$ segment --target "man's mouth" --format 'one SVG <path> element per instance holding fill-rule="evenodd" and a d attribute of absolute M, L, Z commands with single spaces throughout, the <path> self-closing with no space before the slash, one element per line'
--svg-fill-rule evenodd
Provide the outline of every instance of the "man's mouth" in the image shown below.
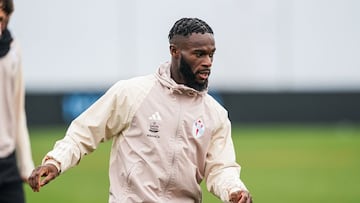
<path fill-rule="evenodd" d="M 197 75 L 200 80 L 204 80 L 208 79 L 208 78 L 210 74 L 211 73 L 209 69 L 205 69 L 207 70 L 203 70 L 197 71 L 196 75 Z"/>

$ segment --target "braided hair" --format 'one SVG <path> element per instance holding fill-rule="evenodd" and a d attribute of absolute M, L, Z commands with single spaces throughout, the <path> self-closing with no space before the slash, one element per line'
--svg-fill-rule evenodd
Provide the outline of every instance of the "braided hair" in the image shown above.
<path fill-rule="evenodd" d="M 174 36 L 177 35 L 185 36 L 185 37 L 190 35 L 193 33 L 200 33 L 202 34 L 209 33 L 213 34 L 213 31 L 211 27 L 205 22 L 204 21 L 197 18 L 182 18 L 177 21 L 176 21 L 174 25 L 171 29 L 168 36 L 169 41 L 171 41 Z"/>

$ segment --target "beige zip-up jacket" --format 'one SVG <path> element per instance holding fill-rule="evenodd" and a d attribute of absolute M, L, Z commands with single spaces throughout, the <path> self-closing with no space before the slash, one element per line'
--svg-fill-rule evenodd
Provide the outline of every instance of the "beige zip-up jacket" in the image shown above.
<path fill-rule="evenodd" d="M 11 44 L 9 52 L 5 56 L 0 58 L 0 158 L 7 157 L 16 150 L 17 165 L 22 178 L 27 179 L 34 168 L 34 164 L 32 158 L 30 142 L 26 121 L 25 104 L 24 105 L 25 95 L 20 47 L 14 39 Z"/>
<path fill-rule="evenodd" d="M 205 92 L 199 92 L 186 86 L 175 83 L 170 77 L 170 64 L 166 63 L 161 66 L 155 74 L 118 82 L 113 86 L 94 104 L 71 123 L 64 138 L 56 143 L 54 149 L 43 159 L 56 164 L 62 173 L 79 162 L 83 156 L 95 150 L 100 142 L 113 139 L 110 161 L 110 190 L 109 203 L 149 202 L 196 203 L 201 202 L 202 194 L 199 184 L 205 178 L 209 190 L 225 202 L 229 200 L 229 192 L 247 189 L 239 178 L 240 172 L 240 167 L 235 161 L 235 156 L 233 144 L 231 137 L 231 127 L 227 111 L 210 96 Z M 48 160 L 49 157 L 57 161 Z"/>

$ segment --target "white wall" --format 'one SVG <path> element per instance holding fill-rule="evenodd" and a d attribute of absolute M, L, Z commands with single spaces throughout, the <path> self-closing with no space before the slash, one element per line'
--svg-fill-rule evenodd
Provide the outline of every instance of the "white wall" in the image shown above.
<path fill-rule="evenodd" d="M 27 90 L 32 92 L 106 89 L 117 80 L 154 72 L 159 64 L 170 59 L 167 37 L 168 31 L 176 20 L 182 17 L 198 17 L 208 22 L 214 30 L 217 48 L 211 79 L 211 87 L 218 89 L 230 89 L 242 91 L 271 91 L 360 90 L 360 1 L 356 0 L 208 0 L 185 0 L 181 1 L 169 0 L 150 1 L 146 0 L 131 0 L 127 1 L 113 0 L 78 0 L 69 2 L 38 0 L 29 1 L 21 0 L 15 2 L 15 11 L 10 26 L 13 33 L 19 40 L 23 48 L 25 76 Z"/>

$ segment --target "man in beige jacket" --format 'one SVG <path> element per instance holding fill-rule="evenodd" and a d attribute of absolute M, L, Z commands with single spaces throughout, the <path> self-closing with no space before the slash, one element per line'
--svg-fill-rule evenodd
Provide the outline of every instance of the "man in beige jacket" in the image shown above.
<path fill-rule="evenodd" d="M 25 94 L 23 80 L 20 48 L 12 36 L 7 27 L 9 20 L 14 8 L 12 0 L 0 0 L 0 88 L 0 203 L 20 203 L 24 202 L 24 198 L 23 182 L 26 181 L 34 168 L 31 152 L 28 130 L 27 128 L 24 102 L 25 98 Z"/>
<path fill-rule="evenodd" d="M 113 143 L 110 158 L 110 182 L 109 203 L 144 202 L 176 202 L 180 203 L 193 202 L 200 203 L 202 196 L 200 184 L 202 180 L 206 180 L 208 190 L 225 202 L 251 203 L 252 199 L 246 187 L 240 179 L 240 167 L 236 162 L 234 148 L 231 136 L 231 124 L 229 120 L 227 111 L 207 93 L 208 81 L 215 51 L 215 42 L 212 30 L 206 22 L 196 18 L 182 18 L 175 23 L 169 33 L 171 62 L 162 64 L 154 74 L 117 82 L 102 97 L 71 123 L 64 138 L 56 143 L 52 151 L 47 154 L 43 160 L 42 165 L 35 169 L 29 179 L 30 184 L 34 191 L 39 191 L 41 187 L 71 167 L 77 165 L 82 158 L 96 149 L 99 143 L 112 139 Z"/>

